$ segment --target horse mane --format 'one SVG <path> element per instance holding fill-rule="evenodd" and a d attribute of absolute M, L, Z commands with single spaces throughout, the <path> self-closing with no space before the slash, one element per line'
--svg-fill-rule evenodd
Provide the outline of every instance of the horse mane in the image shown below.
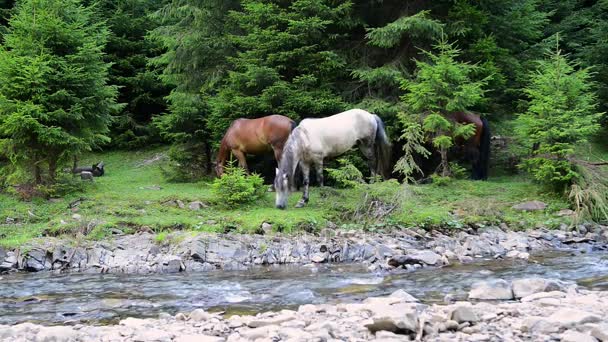
<path fill-rule="evenodd" d="M 298 139 L 301 128 L 299 127 L 295 127 L 287 140 L 283 150 L 283 154 L 279 166 L 279 170 L 283 173 L 287 174 L 290 182 L 294 181 L 295 170 L 299 161 L 297 160 L 298 148 Z"/>

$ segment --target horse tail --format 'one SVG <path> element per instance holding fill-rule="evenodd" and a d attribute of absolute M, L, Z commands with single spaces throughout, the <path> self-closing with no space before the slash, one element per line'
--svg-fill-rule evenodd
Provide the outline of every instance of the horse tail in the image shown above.
<path fill-rule="evenodd" d="M 386 179 L 388 179 L 390 175 L 390 167 L 391 145 L 385 129 L 385 125 L 380 117 L 374 114 L 374 118 L 377 124 L 376 128 L 375 137 L 374 150 L 376 161 L 376 172 L 381 175 Z"/>
<path fill-rule="evenodd" d="M 482 118 L 482 134 L 480 142 L 479 151 L 479 161 L 478 165 L 480 169 L 479 174 L 481 180 L 487 180 L 488 176 L 489 168 L 490 155 L 491 139 L 491 133 L 488 121 L 484 118 Z"/>

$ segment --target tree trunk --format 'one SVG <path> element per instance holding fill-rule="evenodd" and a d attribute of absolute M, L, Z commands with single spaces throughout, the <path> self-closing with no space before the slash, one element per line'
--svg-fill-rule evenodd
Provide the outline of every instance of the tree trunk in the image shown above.
<path fill-rule="evenodd" d="M 450 172 L 449 167 L 447 155 L 447 150 L 446 148 L 442 148 L 440 149 L 441 159 L 441 165 L 440 165 L 442 172 L 441 170 L 441 174 L 443 177 L 447 177 L 450 176 Z"/>
<path fill-rule="evenodd" d="M 56 181 L 56 176 L 57 162 L 55 158 L 50 158 L 48 163 L 49 179 L 51 183 L 55 183 Z"/>

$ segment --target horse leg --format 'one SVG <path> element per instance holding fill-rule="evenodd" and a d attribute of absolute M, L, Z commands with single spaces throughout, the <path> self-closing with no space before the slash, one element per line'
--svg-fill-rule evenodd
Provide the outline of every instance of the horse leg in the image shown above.
<path fill-rule="evenodd" d="M 376 157 L 374 153 L 374 148 L 373 143 L 368 143 L 364 141 L 359 144 L 359 148 L 362 153 L 367 160 L 369 169 L 370 170 L 370 174 L 372 177 L 376 175 Z"/>
<path fill-rule="evenodd" d="M 303 196 L 298 203 L 297 202 L 296 208 L 300 208 L 304 206 L 309 200 L 309 181 L 310 167 L 308 164 L 301 162 L 300 165 L 303 177 L 303 186 L 304 184 Z"/>
<path fill-rule="evenodd" d="M 321 161 L 315 164 L 316 175 L 317 181 L 319 185 L 319 187 L 323 187 L 324 186 L 323 167 L 323 162 L 322 158 Z"/>
<path fill-rule="evenodd" d="M 232 151 L 233 155 L 237 158 L 239 162 L 239 166 L 244 169 L 247 174 L 249 174 L 249 172 L 245 154 L 242 151 L 234 149 Z"/>

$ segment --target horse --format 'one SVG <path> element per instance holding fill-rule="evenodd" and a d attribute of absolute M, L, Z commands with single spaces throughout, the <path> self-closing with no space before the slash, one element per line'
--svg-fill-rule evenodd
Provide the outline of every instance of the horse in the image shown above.
<path fill-rule="evenodd" d="M 318 182 L 321 187 L 323 186 L 323 159 L 341 155 L 357 145 L 368 161 L 368 165 L 372 174 L 378 174 L 388 179 L 390 156 L 390 143 L 382 120 L 376 115 L 361 109 L 352 109 L 329 117 L 314 119 L 305 119 L 294 129 L 286 142 L 282 157 L 276 170 L 274 185 L 276 192 L 276 208 L 285 209 L 296 169 L 299 168 L 303 177 L 303 196 L 295 207 L 303 207 L 309 200 L 309 178 L 311 166 L 315 168 Z"/>
<path fill-rule="evenodd" d="M 221 177 L 224 171 L 224 165 L 231 152 L 238 159 L 239 165 L 249 174 L 246 158 L 247 154 L 259 155 L 274 151 L 274 156 L 277 163 L 280 161 L 284 146 L 287 139 L 296 125 L 295 121 L 287 117 L 279 115 L 272 115 L 254 119 L 240 119 L 234 120 L 222 138 L 218 154 L 216 159 L 215 170 L 218 177 Z"/>
<path fill-rule="evenodd" d="M 455 138 L 455 145 L 463 149 L 465 156 L 472 164 L 471 180 L 487 180 L 488 175 L 490 152 L 490 143 L 491 137 L 490 128 L 487 120 L 474 113 L 466 111 L 452 112 L 449 117 L 456 122 L 462 124 L 473 124 L 475 127 L 475 133 L 470 139 Z"/>
<path fill-rule="evenodd" d="M 83 172 L 89 172 L 95 177 L 100 177 L 104 175 L 105 173 L 104 165 L 105 165 L 103 161 L 96 164 L 95 164 L 90 167 L 76 167 L 76 166 L 72 169 L 72 173 L 76 174 L 80 174 Z"/>

